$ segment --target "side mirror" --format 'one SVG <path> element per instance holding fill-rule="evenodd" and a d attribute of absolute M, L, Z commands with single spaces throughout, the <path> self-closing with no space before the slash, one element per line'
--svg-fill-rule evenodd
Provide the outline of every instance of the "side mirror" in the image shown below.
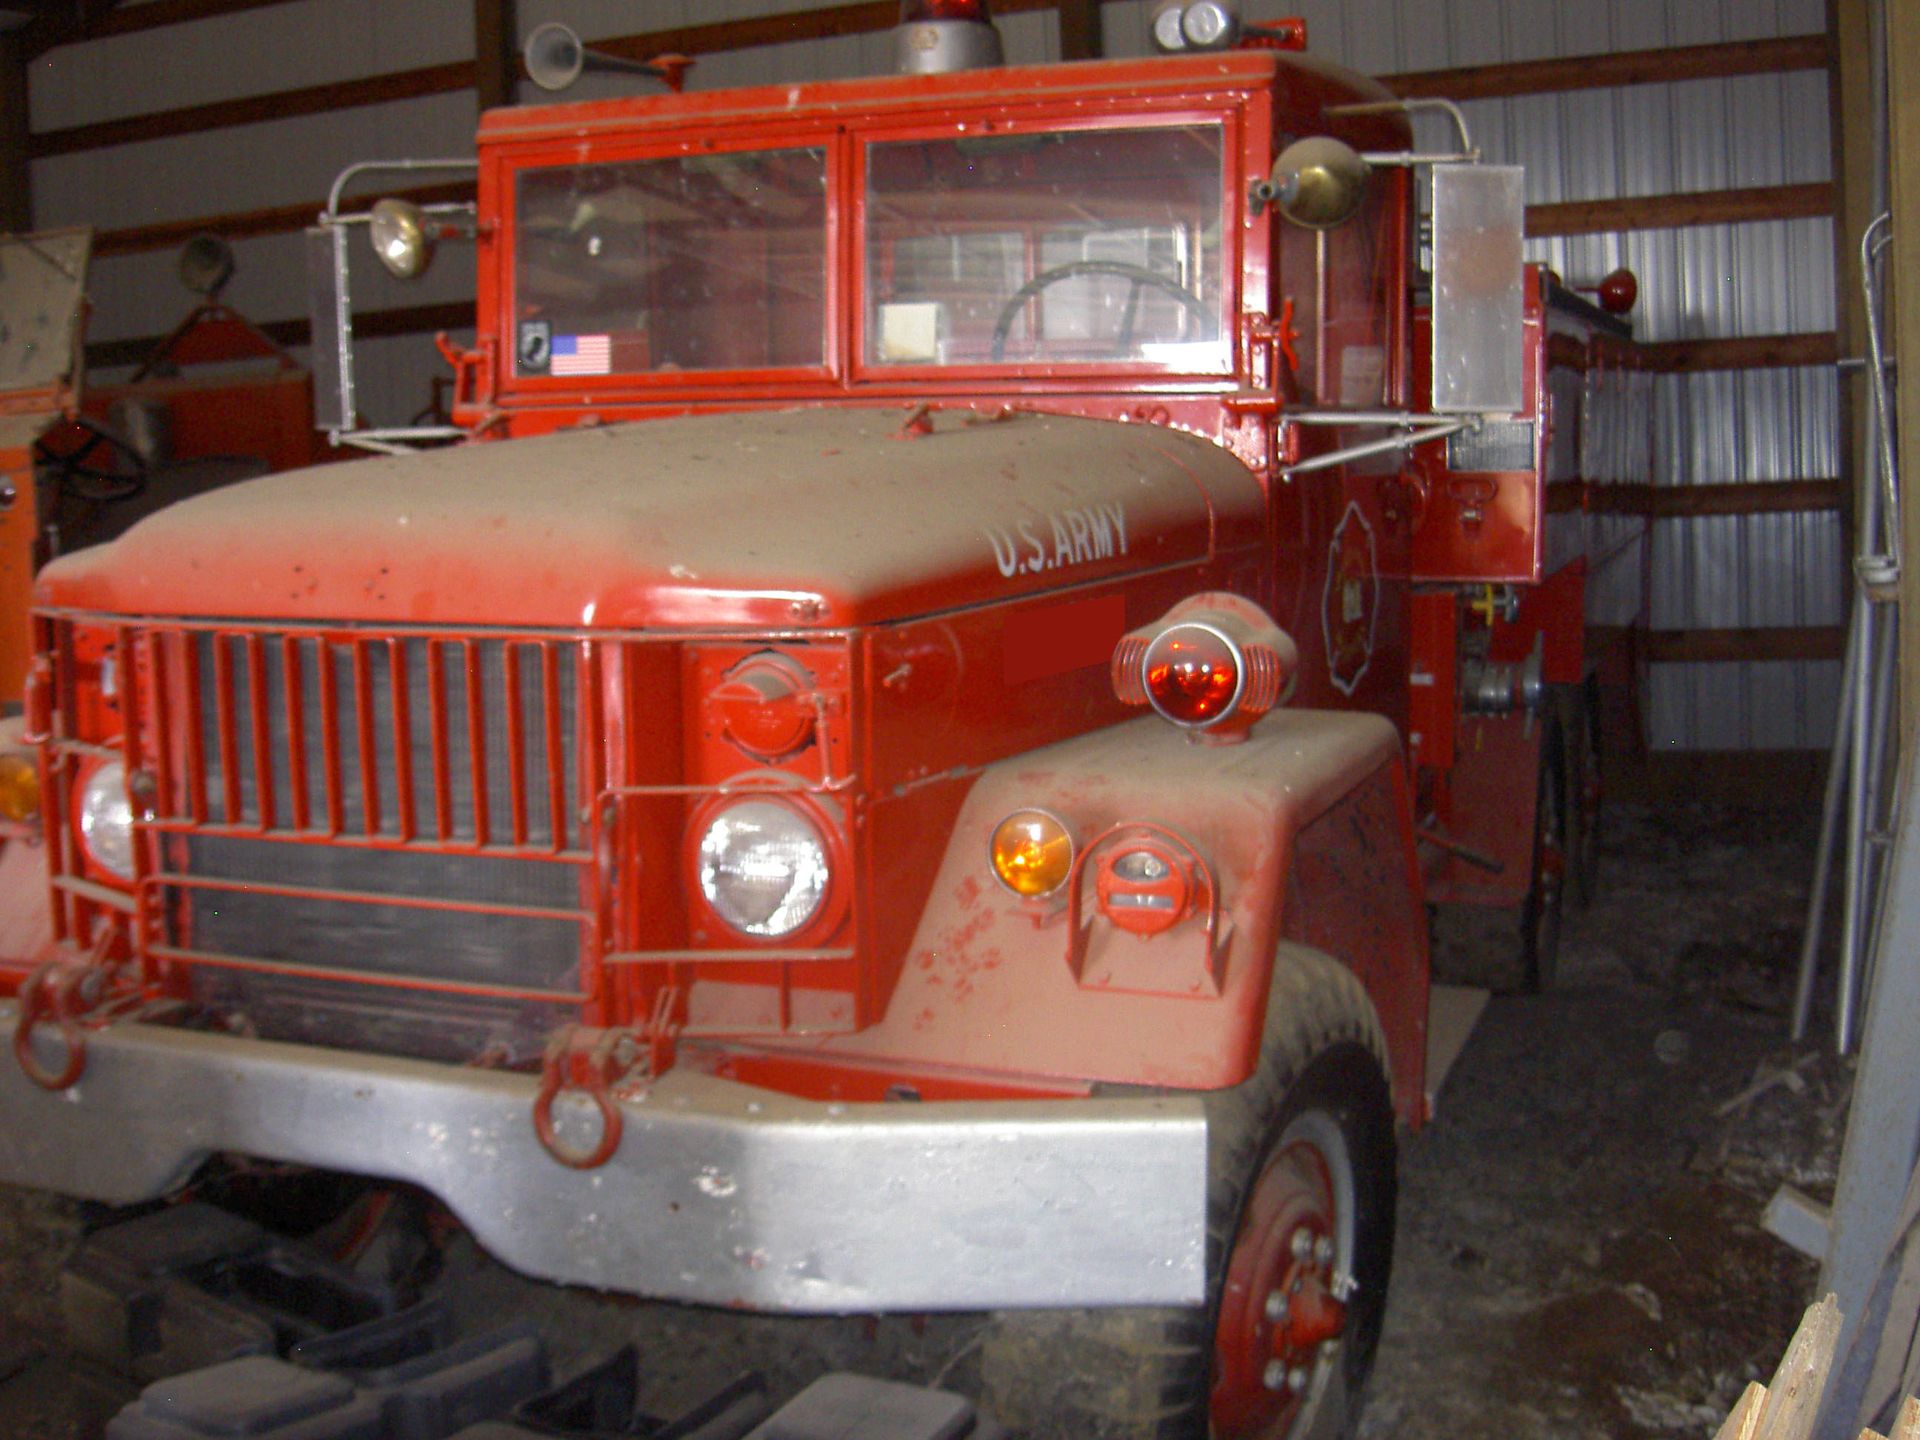
<path fill-rule="evenodd" d="M 1341 141 L 1321 135 L 1292 142 L 1275 160 L 1268 182 L 1257 188 L 1255 199 L 1274 204 L 1290 222 L 1315 231 L 1335 228 L 1351 218 L 1365 199 L 1372 171 L 1363 156 Z"/>
<path fill-rule="evenodd" d="M 426 216 L 418 205 L 399 198 L 384 198 L 375 203 L 370 211 L 369 232 L 374 252 L 386 270 L 400 280 L 410 280 L 419 277 L 430 264 L 434 251 L 434 235 L 430 232 Z"/>

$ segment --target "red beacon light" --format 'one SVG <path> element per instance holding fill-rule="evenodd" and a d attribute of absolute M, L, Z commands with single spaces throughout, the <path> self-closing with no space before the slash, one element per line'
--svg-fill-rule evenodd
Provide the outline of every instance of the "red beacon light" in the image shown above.
<path fill-rule="evenodd" d="M 1256 719 L 1284 701 L 1290 692 L 1298 661 L 1297 646 L 1257 604 L 1226 592 L 1210 592 L 1187 598 L 1155 623 L 1124 635 L 1113 656 L 1112 677 L 1116 696 L 1126 704 L 1146 704 L 1197 741 L 1233 743 L 1243 740 Z"/>
<path fill-rule="evenodd" d="M 1004 57 L 999 35 L 992 23 L 986 0 L 902 0 L 896 43 L 896 69 L 902 74 L 934 74 L 1002 65 Z"/>

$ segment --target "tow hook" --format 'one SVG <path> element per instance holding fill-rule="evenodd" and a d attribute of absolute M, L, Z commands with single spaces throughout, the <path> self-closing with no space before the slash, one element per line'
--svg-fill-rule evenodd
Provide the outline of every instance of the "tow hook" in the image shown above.
<path fill-rule="evenodd" d="M 104 943 L 84 961 L 58 957 L 48 959 L 35 968 L 18 992 L 19 1010 L 12 1039 L 13 1053 L 23 1072 L 33 1083 L 51 1092 L 65 1091 L 77 1082 L 85 1070 L 87 1056 L 82 1024 L 105 1009 L 110 996 L 109 969 L 102 961 Z M 58 1068 L 43 1066 L 34 1050 L 34 1031 L 45 1022 L 57 1027 L 63 1054 Z"/>
<path fill-rule="evenodd" d="M 622 1138 L 623 1114 L 611 1091 L 631 1075 L 653 1073 L 650 1050 L 642 1037 L 632 1029 L 567 1026 L 556 1031 L 549 1040 L 544 1056 L 542 1083 L 533 1107 L 534 1128 L 542 1145 L 558 1163 L 581 1170 L 598 1168 L 614 1155 Z M 560 1134 L 554 1118 L 554 1102 L 562 1093 L 579 1092 L 591 1100 L 598 1113 L 598 1134 L 591 1144 L 577 1144 Z"/>

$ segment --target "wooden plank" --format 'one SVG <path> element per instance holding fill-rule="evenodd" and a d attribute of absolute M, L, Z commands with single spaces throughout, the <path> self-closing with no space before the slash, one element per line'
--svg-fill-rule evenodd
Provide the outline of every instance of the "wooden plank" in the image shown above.
<path fill-rule="evenodd" d="M 1828 62 L 1828 37 L 1822 33 L 1762 40 L 1577 56 L 1383 76 L 1381 81 L 1400 96 L 1471 100 L 1825 68 Z"/>
<path fill-rule="evenodd" d="M 1766 1398 L 1751 1440 L 1809 1440 L 1840 1332 L 1841 1316 L 1835 1296 L 1830 1295 L 1809 1307 L 1766 1391 Z"/>
<path fill-rule="evenodd" d="M 515 104 L 521 68 L 518 38 L 517 9 L 515 0 L 473 0 L 476 75 L 475 84 L 480 110 Z"/>
<path fill-rule="evenodd" d="M 1652 487 L 1652 514 L 1657 518 L 1672 518 L 1814 512 L 1839 510 L 1845 493 L 1839 479 L 1804 479 L 1773 482 L 1735 482 Z"/>
<path fill-rule="evenodd" d="M 1834 365 L 1839 357 L 1837 337 L 1832 331 L 1811 333 L 1651 342 L 1640 348 L 1654 368 L 1671 374 L 1718 370 Z"/>
<path fill-rule="evenodd" d="M 28 151 L 35 160 L 144 140 L 178 136 L 229 127 L 469 89 L 474 85 L 475 65 L 471 60 L 262 95 L 250 96 L 41 132 L 32 135 Z"/>
<path fill-rule="evenodd" d="M 118 0 L 66 0 L 61 4 L 39 9 L 32 19 L 14 32 L 13 38 L 23 59 L 30 62 L 52 47 L 87 38 L 91 27 L 106 18 L 118 4 Z"/>
<path fill-rule="evenodd" d="M 65 38 L 44 40 L 33 53 L 37 55 L 59 44 L 74 43 L 132 33 L 288 3 L 288 0 L 153 0 L 145 4 L 121 7 L 91 19 Z"/>
<path fill-rule="evenodd" d="M 1102 53 L 1102 37 L 1099 7 L 1100 0 L 1059 0 L 1057 11 L 1061 59 L 1071 61 L 1099 58 Z"/>
<path fill-rule="evenodd" d="M 1526 234 L 1535 237 L 1594 234 L 1634 230 L 1677 228 L 1756 221 L 1832 216 L 1835 202 L 1835 188 L 1826 182 L 1531 205 L 1526 208 Z"/>
<path fill-rule="evenodd" d="M 1841 658 L 1845 634 L 1841 627 L 1767 627 L 1732 629 L 1677 629 L 1648 631 L 1643 647 L 1646 658 L 1655 663 L 1716 663 L 1835 660 Z"/>
<path fill-rule="evenodd" d="M 1844 486 L 1837 479 L 1823 478 L 1764 482 L 1732 482 L 1669 486 L 1634 483 L 1582 484 L 1567 509 L 1582 507 L 1593 513 L 1636 514 L 1665 519 L 1711 516 L 1817 512 L 1841 509 L 1845 496 Z"/>
<path fill-rule="evenodd" d="M 27 58 L 15 37 L 0 35 L 0 232 L 25 233 L 34 230 L 29 155 L 29 78 Z"/>
<path fill-rule="evenodd" d="M 1741 1397 L 1716 1435 L 1715 1440 L 1752 1440 L 1766 1397 L 1766 1388 L 1757 1382 L 1749 1382 Z"/>
<path fill-rule="evenodd" d="M 356 313 L 353 325 L 355 338 L 381 338 L 425 333 L 473 331 L 474 311 L 471 301 L 430 304 Z M 108 368 L 136 364 L 147 357 L 165 337 L 159 335 L 89 343 L 85 349 L 88 368 Z M 309 320 L 302 318 L 266 322 L 258 327 L 277 343 L 288 347 L 306 345 L 311 338 Z"/>
<path fill-rule="evenodd" d="M 1429 1116 L 1436 1113 L 1438 1100 L 1448 1074 L 1462 1052 L 1490 999 L 1492 992 L 1477 987 L 1434 983 L 1429 988 L 1429 1017 L 1424 1081 Z"/>
<path fill-rule="evenodd" d="M 202 233 L 213 233 L 232 240 L 296 231 L 313 224 L 326 205 L 321 198 L 291 204 L 97 232 L 94 244 L 94 256 L 131 254 L 173 248 Z M 475 197 L 475 184 L 469 181 L 380 192 L 424 204 L 471 202 Z"/>

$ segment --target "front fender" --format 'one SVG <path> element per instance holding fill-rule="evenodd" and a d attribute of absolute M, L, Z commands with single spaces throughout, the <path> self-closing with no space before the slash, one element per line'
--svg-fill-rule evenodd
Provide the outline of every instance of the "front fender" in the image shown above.
<path fill-rule="evenodd" d="M 1307 938 L 1360 972 L 1383 1018 L 1391 1051 L 1420 1043 L 1394 1020 L 1409 1008 L 1382 995 L 1404 979 L 1424 1022 L 1425 934 L 1407 918 L 1422 914 L 1397 734 L 1384 718 L 1356 712 L 1282 711 L 1265 717 L 1242 745 L 1197 745 L 1158 718 L 1144 718 L 1015 757 L 983 772 L 962 806 L 886 1014 L 876 1027 L 818 1042 L 823 1051 L 911 1065 L 1183 1088 L 1221 1088 L 1246 1078 L 1256 1059 L 1276 945 L 1283 936 Z M 1113 928 L 1093 903 L 1091 873 L 1079 875 L 1085 936 L 1077 945 L 1066 904 L 1025 902 L 999 886 L 987 862 L 990 834 L 1007 813 L 1036 805 L 1061 817 L 1083 845 L 1118 823 L 1151 822 L 1181 835 L 1205 863 L 1219 898 L 1219 923 L 1211 951 L 1199 915 L 1147 940 Z M 1314 886 L 1361 885 L 1360 894 L 1288 896 L 1297 851 L 1314 859 Z M 1396 1063 L 1396 1091 L 1407 1080 Z"/>

